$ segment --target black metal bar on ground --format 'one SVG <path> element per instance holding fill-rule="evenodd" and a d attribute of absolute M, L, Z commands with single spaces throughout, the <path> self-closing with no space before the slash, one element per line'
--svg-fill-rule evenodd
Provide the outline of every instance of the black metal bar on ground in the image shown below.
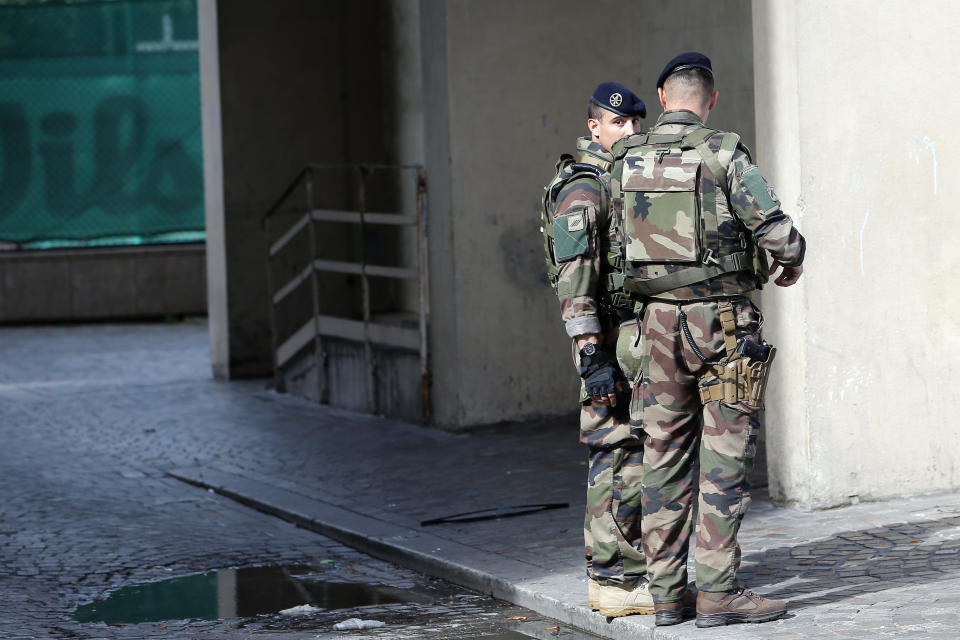
<path fill-rule="evenodd" d="M 502 506 L 492 508 L 462 513 L 421 521 L 420 526 L 428 526 L 442 524 L 476 522 L 531 514 L 553 509 L 568 508 L 570 503 L 545 503 L 543 504 Z"/>

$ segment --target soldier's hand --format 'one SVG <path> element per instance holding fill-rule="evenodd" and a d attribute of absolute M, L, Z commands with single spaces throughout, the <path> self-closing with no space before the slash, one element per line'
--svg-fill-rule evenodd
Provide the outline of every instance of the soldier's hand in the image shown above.
<path fill-rule="evenodd" d="M 777 285 L 783 287 L 787 287 L 791 286 L 797 282 L 803 273 L 803 267 L 801 265 L 794 267 L 783 267 L 781 272 L 774 282 Z M 774 265 L 773 273 L 781 266 L 779 265 Z"/>
<path fill-rule="evenodd" d="M 617 393 L 622 392 L 623 386 L 622 381 L 617 381 L 615 384 L 616 393 L 595 397 L 591 396 L 590 400 L 595 405 L 616 407 L 617 401 Z"/>
<path fill-rule="evenodd" d="M 621 387 L 620 383 L 622 375 L 618 366 L 612 358 L 595 344 L 589 343 L 584 345 L 580 352 L 580 361 L 579 372 L 583 380 L 586 391 L 592 400 L 600 404 L 614 406 L 616 405 L 616 393 Z"/>

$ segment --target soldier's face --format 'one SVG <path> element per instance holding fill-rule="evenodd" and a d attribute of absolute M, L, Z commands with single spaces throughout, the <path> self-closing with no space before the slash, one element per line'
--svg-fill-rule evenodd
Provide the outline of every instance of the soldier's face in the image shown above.
<path fill-rule="evenodd" d="M 640 131 L 640 118 L 623 116 L 604 110 L 600 120 L 588 119 L 588 128 L 590 129 L 593 141 L 598 142 L 605 150 L 610 151 L 614 143 L 620 139 Z"/>

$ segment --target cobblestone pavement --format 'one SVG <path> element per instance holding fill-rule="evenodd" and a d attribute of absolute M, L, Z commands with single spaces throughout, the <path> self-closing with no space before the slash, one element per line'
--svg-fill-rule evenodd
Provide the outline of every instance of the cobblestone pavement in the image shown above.
<path fill-rule="evenodd" d="M 216 382 L 209 379 L 205 327 L 186 325 L 14 329 L 0 330 L 0 399 L 5 440 L 11 443 L 11 425 L 23 424 L 36 442 L 60 449 L 32 479 L 28 451 L 9 447 L 0 453 L 14 496 L 1 507 L 3 557 L 13 568 L 0 581 L 25 581 L 15 600 L 0 605 L 13 614 L 41 619 L 48 608 L 63 610 L 119 584 L 210 568 L 265 558 L 293 563 L 328 553 L 322 538 L 304 533 L 303 545 L 276 544 L 264 532 L 288 526 L 239 509 L 196 488 L 179 488 L 163 471 L 190 466 L 222 471 L 413 530 L 425 519 L 505 505 L 566 501 L 571 507 L 516 518 L 430 527 L 430 532 L 512 565 L 531 580 L 559 579 L 570 609 L 584 609 L 585 593 L 582 565 L 581 531 L 585 453 L 576 441 L 575 420 L 512 424 L 455 434 L 319 406 L 267 390 L 262 382 Z M 762 593 L 791 600 L 789 617 L 773 623 L 699 631 L 690 623 L 654 630 L 649 616 L 617 620 L 620 637 L 669 638 L 960 638 L 960 494 L 912 498 L 812 513 L 776 508 L 758 491 L 742 528 L 744 582 Z M 203 523 L 198 530 L 178 533 L 182 551 L 166 568 L 155 566 L 153 546 L 170 543 L 157 522 L 170 516 Z M 85 540 L 65 540 L 57 534 L 58 513 L 66 509 L 85 526 Z M 43 565 L 17 566 L 17 549 L 62 549 Z M 65 499 L 76 472 L 93 467 L 87 476 L 114 493 L 77 489 L 78 496 Z M 217 525 L 227 512 L 252 519 L 255 536 Z M 39 509 L 48 520 L 26 536 L 9 524 Z M 87 573 L 84 557 L 105 555 L 114 568 Z M 134 484 L 144 494 L 140 505 L 114 504 Z M 62 585 L 50 573 L 68 576 Z M 45 593 L 65 594 L 50 602 Z M 605 623 L 590 619 L 593 630 Z M 131 526 L 133 538 L 122 535 Z"/>
<path fill-rule="evenodd" d="M 165 476 L 170 463 L 231 459 L 233 447 L 249 446 L 251 458 L 262 454 L 262 446 L 253 440 L 231 444 L 228 440 L 231 421 L 203 413 L 194 416 L 183 399 L 209 393 L 225 406 L 258 386 L 241 386 L 241 391 L 209 381 L 205 329 L 201 325 L 5 329 L 0 332 L 0 464 L 0 638 L 341 638 L 357 637 L 361 632 L 331 632 L 333 625 L 351 617 L 386 621 L 387 627 L 362 632 L 363 637 L 412 638 L 425 634 L 445 638 L 477 638 L 519 627 L 541 632 L 557 623 L 521 608 L 376 560 L 326 538 Z M 71 611 L 122 587 L 225 568 L 267 565 L 314 566 L 326 582 L 383 585 L 411 591 L 413 601 L 316 612 L 308 615 L 266 615 L 214 621 L 165 621 L 119 625 L 74 622 Z M 583 636 L 563 627 L 558 637 L 574 640 Z"/>

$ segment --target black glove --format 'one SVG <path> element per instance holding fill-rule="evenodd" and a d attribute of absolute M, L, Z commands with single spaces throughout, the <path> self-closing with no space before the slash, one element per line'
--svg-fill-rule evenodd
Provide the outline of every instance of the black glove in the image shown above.
<path fill-rule="evenodd" d="M 601 350 L 594 343 L 586 343 L 579 352 L 580 358 L 579 374 L 584 381 L 587 394 L 592 397 L 604 397 L 616 393 L 616 383 L 621 377 L 620 369 L 607 353 Z"/>

